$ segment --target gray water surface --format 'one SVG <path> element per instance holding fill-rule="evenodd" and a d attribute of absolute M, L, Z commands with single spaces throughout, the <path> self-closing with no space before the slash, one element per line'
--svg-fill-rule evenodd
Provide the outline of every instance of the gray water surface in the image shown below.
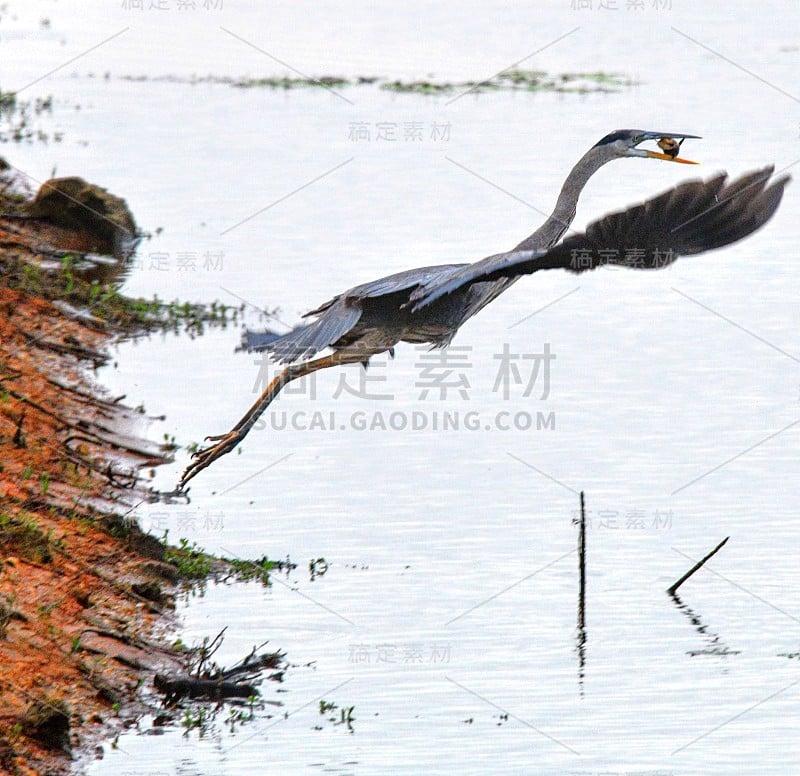
<path fill-rule="evenodd" d="M 241 447 L 192 481 L 191 504 L 139 508 L 142 526 L 235 557 L 290 557 L 299 567 L 271 585 L 214 585 L 180 605 L 187 644 L 228 628 L 220 662 L 232 662 L 266 639 L 292 663 L 282 685 L 264 682 L 267 707 L 232 735 L 222 723 L 208 732 L 128 733 L 89 772 L 137 774 L 354 773 L 731 774 L 794 773 L 800 752 L 796 731 L 798 622 L 796 579 L 800 391 L 796 243 L 800 210 L 793 185 L 773 222 L 746 242 L 651 273 L 607 269 L 582 276 L 552 273 L 524 279 L 460 331 L 444 363 L 407 344 L 393 361 L 379 357 L 362 384 L 358 366 L 329 372 L 275 404 L 276 428 L 254 430 Z M 475 259 L 512 246 L 541 223 L 572 163 L 607 131 L 631 126 L 704 135 L 684 148 L 698 169 L 638 160 L 610 164 L 594 175 L 581 200 L 574 227 L 690 178 L 726 169 L 733 175 L 774 162 L 780 170 L 798 162 L 797 11 L 782 5 L 654 3 L 573 11 L 569 1 L 537 4 L 291 4 L 228 3 L 220 10 L 126 10 L 126 5 L 41 2 L 18 7 L 0 26 L 2 89 L 27 83 L 127 26 L 120 36 L 29 88 L 28 95 L 57 95 L 52 125 L 65 133 L 61 144 L 6 147 L 10 161 L 38 180 L 57 174 L 80 174 L 127 198 L 144 230 L 164 229 L 142 245 L 124 288 L 130 294 L 279 307 L 282 326 L 350 285 L 413 266 Z M 152 439 L 174 436 L 183 445 L 229 429 L 253 401 L 263 363 L 236 351 L 236 327 L 194 340 L 169 335 L 120 345 L 98 380 L 167 420 L 151 426 Z M 121 76 L 274 75 L 290 71 L 229 33 L 234 33 L 304 73 L 452 79 L 486 78 L 553 42 L 521 65 L 555 72 L 618 71 L 641 83 L 611 94 L 488 93 L 460 98 L 397 95 L 369 86 L 341 90 L 243 90 L 220 84 L 122 80 Z M 581 670 L 576 642 L 576 517 L 581 489 L 589 508 L 587 641 Z M 726 535 L 729 545 L 681 590 L 682 610 L 663 591 Z M 354 709 L 353 732 L 319 714 L 320 699 Z M 424 366 L 452 369 L 453 388 L 425 392 Z M 169 491 L 188 461 L 185 452 L 157 472 L 154 486 Z M 519 355 L 520 382 L 497 383 L 503 353 Z M 525 397 L 534 362 L 548 349 L 555 357 Z M 396 125 L 396 142 L 374 140 L 379 123 Z M 311 581 L 307 563 L 324 556 L 328 572 Z M 403 140 L 405 126 L 422 125 L 422 140 Z M 352 140 L 354 125 L 367 125 L 371 140 Z"/>

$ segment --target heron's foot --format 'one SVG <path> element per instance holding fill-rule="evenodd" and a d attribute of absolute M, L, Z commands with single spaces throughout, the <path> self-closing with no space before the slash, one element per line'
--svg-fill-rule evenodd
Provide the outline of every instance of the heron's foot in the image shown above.
<path fill-rule="evenodd" d="M 218 435 L 210 435 L 205 437 L 205 441 L 212 441 L 216 442 L 227 438 L 236 433 L 235 429 L 234 431 L 228 432 Z M 193 457 L 197 457 L 202 451 L 196 451 L 193 453 Z"/>
<path fill-rule="evenodd" d="M 193 461 L 185 470 L 178 485 L 178 491 L 182 491 L 188 482 L 217 459 L 233 450 L 245 436 L 238 431 L 234 430 L 225 434 L 205 437 L 209 440 L 217 443 L 195 451 L 192 455 Z"/>

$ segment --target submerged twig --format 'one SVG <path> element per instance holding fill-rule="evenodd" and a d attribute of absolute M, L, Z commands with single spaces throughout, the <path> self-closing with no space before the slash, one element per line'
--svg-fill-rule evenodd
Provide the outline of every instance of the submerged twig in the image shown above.
<path fill-rule="evenodd" d="M 213 638 L 205 637 L 200 645 L 189 650 L 186 655 L 185 674 L 168 676 L 164 674 L 157 674 L 154 679 L 154 688 L 166 696 L 165 701 L 169 706 L 184 698 L 200 700 L 220 701 L 231 698 L 254 698 L 260 695 L 258 687 L 261 681 L 259 674 L 264 670 L 280 667 L 283 656 L 280 652 L 257 654 L 267 642 L 253 648 L 247 656 L 230 668 L 225 668 L 210 659 L 223 644 L 226 626 Z M 283 670 L 268 678 L 282 682 Z"/>

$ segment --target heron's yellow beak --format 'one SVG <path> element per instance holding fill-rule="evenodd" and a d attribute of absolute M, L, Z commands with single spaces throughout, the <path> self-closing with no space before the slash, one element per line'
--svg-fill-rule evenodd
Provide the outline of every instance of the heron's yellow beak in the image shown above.
<path fill-rule="evenodd" d="M 672 162 L 677 162 L 687 164 L 699 164 L 699 162 L 689 160 L 678 157 L 673 157 L 668 154 L 647 150 L 646 153 L 649 158 L 654 158 Z"/>

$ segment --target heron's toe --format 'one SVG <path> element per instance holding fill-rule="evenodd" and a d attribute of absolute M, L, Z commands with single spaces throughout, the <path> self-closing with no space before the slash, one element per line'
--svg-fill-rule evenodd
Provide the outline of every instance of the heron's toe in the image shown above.
<path fill-rule="evenodd" d="M 238 432 L 229 432 L 222 435 L 206 438 L 212 440 L 220 440 L 215 444 L 195 451 L 192 455 L 193 462 L 187 467 L 182 476 L 179 485 L 179 490 L 201 471 L 206 468 L 217 459 L 231 451 L 241 441 L 242 437 Z"/>

